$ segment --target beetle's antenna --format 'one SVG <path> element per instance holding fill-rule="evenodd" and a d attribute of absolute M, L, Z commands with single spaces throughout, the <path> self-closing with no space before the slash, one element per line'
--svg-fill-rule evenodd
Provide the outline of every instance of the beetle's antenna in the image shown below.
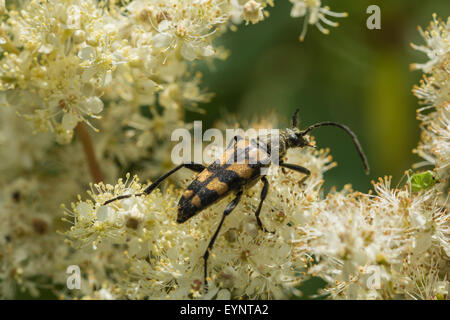
<path fill-rule="evenodd" d="M 370 171 L 368 161 L 362 148 L 358 140 L 356 135 L 346 126 L 335 122 L 322 122 L 312 125 L 299 133 L 303 136 L 307 134 L 311 131 L 319 127 L 326 126 L 335 126 L 340 128 L 349 134 L 354 144 L 363 163 L 363 164 L 366 174 L 369 174 Z"/>
<path fill-rule="evenodd" d="M 299 108 L 297 108 L 293 116 L 292 121 L 292 127 L 296 127 L 297 125 L 297 117 L 299 110 Z"/>

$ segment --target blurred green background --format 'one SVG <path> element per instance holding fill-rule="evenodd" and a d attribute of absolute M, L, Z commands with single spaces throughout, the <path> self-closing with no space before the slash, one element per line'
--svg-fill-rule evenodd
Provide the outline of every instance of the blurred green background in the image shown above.
<path fill-rule="evenodd" d="M 235 113 L 239 117 L 251 119 L 265 114 L 270 110 L 274 110 L 287 121 L 298 106 L 301 110 L 300 119 L 302 128 L 319 121 L 335 121 L 348 125 L 358 136 L 367 154 L 372 169 L 369 177 L 364 174 L 360 160 L 350 140 L 344 133 L 335 128 L 323 128 L 314 132 L 319 147 L 330 147 L 332 156 L 339 166 L 326 174 L 326 190 L 335 185 L 339 189 L 350 182 L 356 190 L 367 192 L 371 187 L 370 180 L 386 175 L 393 175 L 393 186 L 397 185 L 407 169 L 420 158 L 412 153 L 419 139 L 419 130 L 416 112 L 418 101 L 411 91 L 414 84 L 418 84 L 421 77 L 421 71 L 410 71 L 410 63 L 427 61 L 426 55 L 412 49 L 409 43 L 424 44 L 423 40 L 417 30 L 417 26 L 427 27 L 434 13 L 446 20 L 450 12 L 450 1 L 439 0 L 398 0 L 384 1 L 346 0 L 322 1 L 323 5 L 329 5 L 334 12 L 348 12 L 349 18 L 331 19 L 340 23 L 339 27 L 330 29 L 330 35 L 321 34 L 315 26 L 309 26 L 305 42 L 298 41 L 304 20 L 290 17 L 291 3 L 286 0 L 277 0 L 274 8 L 269 8 L 270 18 L 255 25 L 239 26 L 239 32 L 227 32 L 219 41 L 232 53 L 227 60 L 214 62 L 214 70 L 205 64 L 198 65 L 204 76 L 203 85 L 216 94 L 211 103 L 201 106 L 207 110 L 205 115 L 191 113 L 187 114 L 187 121 L 204 120 L 203 129 L 214 126 L 215 121 L 226 113 Z M 366 28 L 367 7 L 374 4 L 381 8 L 381 30 L 370 30 Z"/>

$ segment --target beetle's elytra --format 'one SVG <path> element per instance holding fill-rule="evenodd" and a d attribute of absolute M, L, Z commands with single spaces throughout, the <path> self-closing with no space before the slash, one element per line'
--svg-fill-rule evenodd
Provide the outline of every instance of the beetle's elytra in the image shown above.
<path fill-rule="evenodd" d="M 264 175 L 262 169 L 271 165 L 272 146 L 270 137 L 261 137 L 249 140 L 236 135 L 221 157 L 206 167 L 201 164 L 191 163 L 181 164 L 162 176 L 149 186 L 142 193 L 133 195 L 124 195 L 105 201 L 105 205 L 114 201 L 134 196 L 148 195 L 163 181 L 178 170 L 184 167 L 198 173 L 196 177 L 186 189 L 179 200 L 177 222 L 182 223 L 216 202 L 226 197 L 229 193 L 234 193 L 235 197 L 228 205 L 224 211 L 220 222 L 204 253 L 204 277 L 205 289 L 207 284 L 207 263 L 209 252 L 212 248 L 226 216 L 230 214 L 239 202 L 245 189 L 252 187 L 260 179 L 263 183 L 259 205 L 255 213 L 258 225 L 261 230 L 268 232 L 264 227 L 259 216 L 261 211 L 262 205 L 267 195 L 269 184 L 267 179 Z M 302 181 L 310 175 L 310 170 L 299 165 L 284 163 L 283 159 L 287 150 L 291 148 L 311 146 L 306 137 L 309 132 L 316 128 L 324 126 L 335 126 L 347 132 L 351 137 L 363 163 L 366 173 L 369 173 L 369 166 L 365 155 L 355 134 L 347 127 L 341 124 L 333 122 L 321 122 L 313 125 L 304 130 L 300 130 L 296 127 L 298 108 L 292 117 L 292 127 L 281 130 L 277 147 L 279 166 L 299 172 L 305 175 Z"/>
<path fill-rule="evenodd" d="M 256 180 L 261 177 L 260 172 L 261 167 L 268 165 L 262 162 L 266 162 L 270 154 L 260 149 L 254 140 L 249 141 L 237 136 L 236 138 L 236 145 L 230 145 L 221 158 L 215 161 L 202 171 L 198 175 L 187 188 L 179 201 L 177 222 L 182 223 L 202 210 L 208 207 L 232 192 L 236 192 L 249 185 Z M 249 160 L 239 161 L 234 161 L 234 158 L 243 158 Z M 259 161 L 263 159 L 264 157 L 265 161 Z"/>

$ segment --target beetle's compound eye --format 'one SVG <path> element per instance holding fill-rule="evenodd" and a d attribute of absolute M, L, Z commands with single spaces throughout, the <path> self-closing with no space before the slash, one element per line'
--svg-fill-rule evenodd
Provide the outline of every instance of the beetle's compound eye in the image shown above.
<path fill-rule="evenodd" d="M 308 138 L 303 135 L 299 132 L 297 133 L 296 134 L 296 146 L 299 147 L 304 147 L 310 145 Z"/>

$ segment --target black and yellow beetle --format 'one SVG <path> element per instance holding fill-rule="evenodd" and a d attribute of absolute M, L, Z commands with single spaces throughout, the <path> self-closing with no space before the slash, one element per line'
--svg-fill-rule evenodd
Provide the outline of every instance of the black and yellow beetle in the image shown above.
<path fill-rule="evenodd" d="M 226 197 L 229 193 L 234 193 L 235 197 L 227 206 L 224 211 L 220 222 L 204 254 L 204 277 L 205 289 L 207 284 L 207 263 L 209 252 L 212 248 L 223 223 L 226 218 L 238 204 L 245 189 L 252 187 L 259 180 L 263 181 L 263 186 L 260 197 L 260 202 L 255 214 L 259 228 L 265 232 L 269 232 L 263 226 L 259 216 L 261 211 L 262 205 L 268 193 L 269 183 L 262 170 L 271 165 L 272 144 L 270 138 L 245 139 L 236 135 L 233 140 L 227 148 L 220 159 L 216 160 L 206 167 L 201 164 L 193 163 L 182 163 L 158 179 L 141 193 L 130 195 L 122 195 L 106 201 L 104 205 L 120 199 L 128 198 L 132 196 L 141 196 L 150 194 L 161 182 L 180 169 L 184 167 L 199 173 L 187 188 L 179 200 L 177 222 L 182 223 L 218 201 Z M 365 155 L 355 134 L 347 127 L 341 124 L 333 122 L 321 122 L 313 125 L 302 131 L 297 128 L 298 108 L 292 117 L 292 127 L 280 131 L 277 143 L 278 162 L 279 166 L 305 174 L 304 180 L 311 174 L 307 168 L 294 164 L 283 163 L 283 159 L 288 149 L 290 148 L 311 146 L 305 136 L 313 129 L 324 126 L 335 126 L 342 129 L 350 135 L 362 160 L 366 173 L 369 173 L 369 166 Z"/>

